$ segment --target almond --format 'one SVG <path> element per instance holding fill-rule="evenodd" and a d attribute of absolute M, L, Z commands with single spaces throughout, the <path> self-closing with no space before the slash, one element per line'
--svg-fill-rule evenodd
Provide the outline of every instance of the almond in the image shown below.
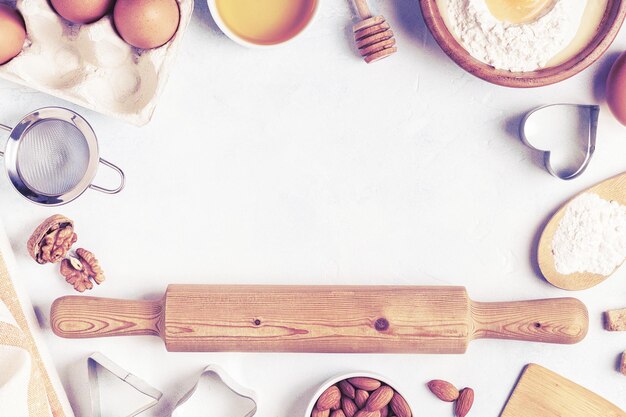
<path fill-rule="evenodd" d="M 431 380 L 427 385 L 431 392 L 438 398 L 443 401 L 452 402 L 456 400 L 459 396 L 459 392 L 457 388 L 449 382 L 442 380 Z"/>
<path fill-rule="evenodd" d="M 381 414 L 381 417 L 387 417 L 389 414 L 389 408 L 386 406 L 379 410 Z"/>
<path fill-rule="evenodd" d="M 372 392 L 369 397 L 366 403 L 365 409 L 368 411 L 375 411 L 379 410 L 387 405 L 391 400 L 394 394 L 394 390 L 388 386 L 382 386 L 373 392 Z"/>
<path fill-rule="evenodd" d="M 464 388 L 460 393 L 455 406 L 455 413 L 456 417 L 465 417 L 469 412 L 473 404 L 474 400 L 474 393 L 473 389 L 469 388 Z"/>
<path fill-rule="evenodd" d="M 381 415 L 379 411 L 375 411 L 371 412 L 363 409 L 357 412 L 354 417 L 380 417 L 380 415 Z"/>
<path fill-rule="evenodd" d="M 369 397 L 369 393 L 366 391 L 359 389 L 357 389 L 355 393 L 355 402 L 358 408 L 363 408 L 365 405 Z"/>
<path fill-rule="evenodd" d="M 393 396 L 390 402 L 390 407 L 396 417 L 413 417 L 409 406 L 405 399 L 401 395 L 396 392 Z"/>
<path fill-rule="evenodd" d="M 311 414 L 311 417 L 329 417 L 330 413 L 330 410 L 327 410 L 321 411 L 315 408 L 314 408 Z"/>
<path fill-rule="evenodd" d="M 330 414 L 330 417 L 347 417 L 341 409 L 339 409 L 334 411 Z"/>
<path fill-rule="evenodd" d="M 381 382 L 373 378 L 365 377 L 355 377 L 350 379 L 349 377 L 348 382 L 356 388 L 367 391 L 373 391 L 377 389 L 381 386 Z"/>
<path fill-rule="evenodd" d="M 355 387 L 346 380 L 342 380 L 344 381 L 339 382 L 339 388 L 343 395 L 351 399 L 355 398 Z"/>
<path fill-rule="evenodd" d="M 354 416 L 359 410 L 357 406 L 353 400 L 347 397 L 342 397 L 341 402 L 342 409 L 346 417 L 354 417 Z"/>
<path fill-rule="evenodd" d="M 341 396 L 341 392 L 337 386 L 333 385 L 325 390 L 320 396 L 316 404 L 316 408 L 321 411 L 328 410 L 332 407 L 339 403 Z"/>

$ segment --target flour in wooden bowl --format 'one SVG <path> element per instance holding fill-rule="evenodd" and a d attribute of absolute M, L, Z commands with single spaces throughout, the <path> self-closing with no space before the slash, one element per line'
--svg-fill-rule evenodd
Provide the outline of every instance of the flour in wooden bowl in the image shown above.
<path fill-rule="evenodd" d="M 587 4 L 587 0 L 555 0 L 546 11 L 531 21 L 517 24 L 499 20 L 492 14 L 485 0 L 448 0 L 447 13 L 448 26 L 465 49 L 475 58 L 496 68 L 515 72 L 532 71 L 546 67 L 552 58 L 565 49 L 574 40 L 581 25 Z"/>

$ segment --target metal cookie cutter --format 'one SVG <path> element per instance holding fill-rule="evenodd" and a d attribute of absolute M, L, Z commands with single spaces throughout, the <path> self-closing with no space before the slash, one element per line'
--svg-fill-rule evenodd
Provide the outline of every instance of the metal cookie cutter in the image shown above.
<path fill-rule="evenodd" d="M 156 405 L 162 396 L 161 392 L 148 384 L 144 381 L 136 376 L 128 372 L 100 353 L 93 353 L 87 360 L 89 385 L 91 401 L 91 407 L 92 417 L 107 417 L 102 414 L 101 403 L 100 385 L 98 381 L 98 368 L 102 368 L 132 388 L 137 392 L 150 399 L 138 408 L 126 417 L 134 417 L 140 414 Z"/>
<path fill-rule="evenodd" d="M 525 115 L 521 122 L 520 129 L 520 136 L 523 142 L 530 148 L 544 152 L 544 164 L 547 171 L 554 176 L 564 180 L 569 180 L 577 177 L 583 173 L 587 167 L 595 150 L 599 110 L 599 105 L 553 104 L 536 108 Z"/>
<path fill-rule="evenodd" d="M 222 369 L 216 365 L 209 365 L 201 373 L 195 386 L 180 399 L 170 417 L 251 417 L 255 415 L 257 410 L 256 394 L 251 390 L 240 385 L 235 381 Z"/>

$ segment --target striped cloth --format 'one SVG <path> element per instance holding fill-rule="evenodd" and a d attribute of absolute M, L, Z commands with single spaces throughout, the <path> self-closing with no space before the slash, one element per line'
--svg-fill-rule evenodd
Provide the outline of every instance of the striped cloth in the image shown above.
<path fill-rule="evenodd" d="M 15 272 L 6 265 L 14 265 L 13 256 L 0 224 L 0 417 L 73 417 L 69 405 L 53 367 L 47 367 L 37 346 L 36 323 L 30 302 L 15 287 L 8 271 Z M 61 398 L 58 393 L 64 394 Z"/>

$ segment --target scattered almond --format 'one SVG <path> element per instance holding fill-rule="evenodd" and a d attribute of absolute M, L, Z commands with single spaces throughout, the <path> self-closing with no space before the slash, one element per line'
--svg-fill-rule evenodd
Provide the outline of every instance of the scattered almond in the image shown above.
<path fill-rule="evenodd" d="M 343 395 L 351 399 L 355 399 L 355 391 L 356 391 L 353 385 L 349 382 L 346 380 L 344 380 L 339 382 L 338 386 Z"/>
<path fill-rule="evenodd" d="M 626 375 L 626 351 L 622 354 L 620 364 L 620 372 L 624 375 Z"/>
<path fill-rule="evenodd" d="M 410 417 L 412 416 L 410 408 L 406 401 L 401 395 L 396 392 L 393 396 L 389 404 L 391 409 L 396 417 Z"/>
<path fill-rule="evenodd" d="M 394 394 L 394 390 L 390 387 L 384 385 L 372 392 L 369 397 L 364 408 L 368 411 L 376 411 L 386 407 L 391 400 Z"/>
<path fill-rule="evenodd" d="M 449 382 L 442 380 L 431 380 L 427 385 L 431 392 L 438 398 L 443 401 L 452 402 L 456 400 L 459 396 L 459 392 L 457 388 Z"/>
<path fill-rule="evenodd" d="M 465 417 L 469 412 L 473 404 L 474 400 L 474 393 L 473 389 L 469 388 L 465 388 L 461 390 L 455 406 L 455 413 L 456 417 Z"/>
<path fill-rule="evenodd" d="M 325 390 L 320 396 L 316 404 L 316 408 L 321 411 L 330 410 L 334 406 L 340 402 L 341 396 L 341 392 L 337 386 L 333 385 Z"/>
<path fill-rule="evenodd" d="M 373 391 L 377 389 L 381 386 L 381 382 L 373 378 L 365 377 L 355 377 L 350 379 L 349 377 L 348 382 L 356 388 L 366 391 Z"/>
<path fill-rule="evenodd" d="M 364 407 L 369 397 L 369 393 L 366 391 L 361 389 L 357 389 L 355 393 L 355 402 L 358 408 L 360 409 Z"/>
<path fill-rule="evenodd" d="M 354 417 L 354 416 L 359 410 L 357 406 L 353 400 L 347 397 L 342 397 L 341 402 L 341 406 L 343 411 L 346 416 L 347 417 Z"/>

